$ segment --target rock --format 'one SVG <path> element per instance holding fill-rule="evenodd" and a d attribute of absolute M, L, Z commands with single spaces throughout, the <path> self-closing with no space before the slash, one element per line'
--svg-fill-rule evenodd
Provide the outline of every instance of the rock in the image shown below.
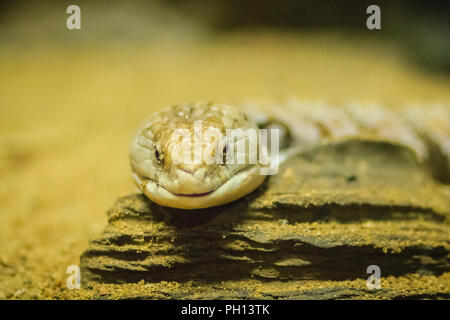
<path fill-rule="evenodd" d="M 450 204 L 447 187 L 437 184 L 417 161 L 409 149 L 386 143 L 349 141 L 315 148 L 292 158 L 281 167 L 277 175 L 270 177 L 259 190 L 233 203 L 216 208 L 188 211 L 161 207 L 151 202 L 144 195 L 136 194 L 120 198 L 108 212 L 108 225 L 100 236 L 92 240 L 89 247 L 81 257 L 82 280 L 84 287 L 101 285 L 109 294 L 109 298 L 146 298 L 150 299 L 173 298 L 268 298 L 294 299 L 450 297 L 449 225 L 448 220 Z M 369 275 L 366 271 L 369 265 L 379 265 L 382 277 L 381 284 L 389 288 L 371 291 L 364 285 Z M 445 286 L 429 286 L 434 281 Z M 411 280 L 418 288 L 411 288 Z"/>

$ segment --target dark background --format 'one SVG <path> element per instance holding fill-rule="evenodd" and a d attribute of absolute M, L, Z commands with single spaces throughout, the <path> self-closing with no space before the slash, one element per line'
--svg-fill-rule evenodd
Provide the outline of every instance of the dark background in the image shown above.
<path fill-rule="evenodd" d="M 349 36 L 362 34 L 368 38 L 387 39 L 400 45 L 413 61 L 434 72 L 450 73 L 450 1 L 437 1 L 404 0 L 390 1 L 341 0 L 304 1 L 288 0 L 248 0 L 244 1 L 228 0 L 189 0 L 123 1 L 37 1 L 29 2 L 0 0 L 0 23 L 16 18 L 13 13 L 36 13 L 41 10 L 48 11 L 52 8 L 59 7 L 63 9 L 71 4 L 96 6 L 106 14 L 108 6 L 135 6 L 142 18 L 154 16 L 155 7 L 164 8 L 176 13 L 180 19 L 190 21 L 215 35 L 249 29 L 254 30 L 267 29 L 285 32 L 326 32 L 331 30 Z M 366 29 L 362 16 L 370 4 L 380 5 L 382 16 L 382 32 L 374 33 Z M 0 34 L 4 38 L 18 38 L 3 27 Z M 132 36 L 123 31 L 114 34 L 125 38 Z M 127 22 L 125 18 L 121 23 L 122 28 Z"/>

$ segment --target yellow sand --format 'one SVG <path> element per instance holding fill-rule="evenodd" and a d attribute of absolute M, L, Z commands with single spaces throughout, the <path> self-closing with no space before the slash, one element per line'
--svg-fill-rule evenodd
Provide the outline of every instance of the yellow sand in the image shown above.
<path fill-rule="evenodd" d="M 290 95 L 308 99 L 325 99 L 332 101 L 360 100 L 364 102 L 377 101 L 390 104 L 413 102 L 426 103 L 437 101 L 450 102 L 450 80 L 437 75 L 430 75 L 410 64 L 392 47 L 366 41 L 317 35 L 284 36 L 275 34 L 242 34 L 218 39 L 214 41 L 173 43 L 169 42 L 110 44 L 72 45 L 67 47 L 52 45 L 0 48 L 0 298 L 20 298 L 93 297 L 81 292 L 68 292 L 65 285 L 67 266 L 79 263 L 79 256 L 86 249 L 89 239 L 100 233 L 106 223 L 106 211 L 117 197 L 136 191 L 131 180 L 127 156 L 128 142 L 143 117 L 160 107 L 182 101 L 249 97 L 261 99 Z"/>

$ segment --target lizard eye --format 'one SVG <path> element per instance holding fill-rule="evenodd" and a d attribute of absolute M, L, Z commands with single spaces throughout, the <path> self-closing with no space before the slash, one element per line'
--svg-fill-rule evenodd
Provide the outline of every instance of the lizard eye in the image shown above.
<path fill-rule="evenodd" d="M 157 150 L 159 149 L 155 149 L 155 157 L 158 163 L 161 163 L 163 158 L 163 155 Z"/>

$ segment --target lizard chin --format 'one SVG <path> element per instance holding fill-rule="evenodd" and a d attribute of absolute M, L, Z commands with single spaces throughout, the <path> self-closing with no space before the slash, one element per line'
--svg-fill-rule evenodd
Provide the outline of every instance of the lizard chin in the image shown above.
<path fill-rule="evenodd" d="M 238 172 L 216 189 L 205 193 L 197 194 L 185 194 L 173 193 L 151 180 L 142 181 L 135 173 L 133 177 L 143 193 L 152 201 L 162 206 L 170 207 L 189 210 L 200 209 L 222 205 L 235 200 L 251 192 L 261 185 L 266 176 L 260 174 L 259 165 L 254 165 Z"/>

